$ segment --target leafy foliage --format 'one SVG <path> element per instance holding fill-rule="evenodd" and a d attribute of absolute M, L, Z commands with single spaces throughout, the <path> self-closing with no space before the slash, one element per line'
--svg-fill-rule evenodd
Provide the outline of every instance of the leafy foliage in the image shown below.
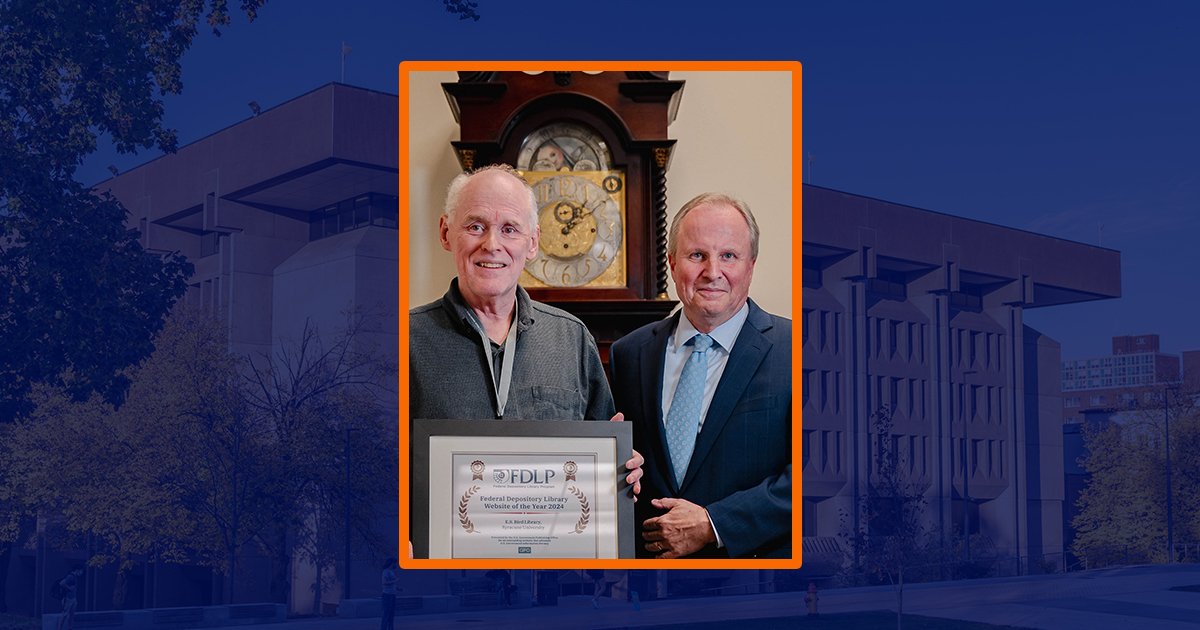
<path fill-rule="evenodd" d="M 460 20 L 470 19 L 477 21 L 481 18 L 476 10 L 478 6 L 476 2 L 469 0 L 442 0 L 447 12 L 459 16 Z"/>
<path fill-rule="evenodd" d="M 296 345 L 285 344 L 277 357 L 259 365 L 228 353 L 223 328 L 206 314 L 178 307 L 155 340 L 155 353 L 130 375 L 132 383 L 125 404 L 118 409 L 96 396 L 77 402 L 63 392 L 39 385 L 33 414 L 4 429 L 8 434 L 6 464 L 0 464 L 0 473 L 26 513 L 59 515 L 63 531 L 96 536 L 101 550 L 89 560 L 96 566 L 116 562 L 119 572 L 112 605 L 123 605 L 125 575 L 137 559 L 200 564 L 224 573 L 227 599 L 234 593 L 238 561 L 247 546 L 275 552 L 286 561 L 296 554 L 326 560 L 338 549 L 333 536 L 345 532 L 345 506 L 351 505 L 351 528 L 370 545 L 371 525 L 395 475 L 394 443 L 373 392 L 379 382 L 390 382 L 389 365 L 363 346 L 355 323 L 326 345 L 311 326 Z M 350 486 L 340 445 L 350 435 Z"/>
<path fill-rule="evenodd" d="M 1200 486 L 1200 411 L 1196 406 L 1194 393 L 1178 393 L 1167 396 L 1168 408 L 1135 408 L 1120 414 L 1112 421 L 1085 426 L 1084 437 L 1087 453 L 1080 463 L 1090 476 L 1077 504 L 1079 511 L 1073 522 L 1076 532 L 1073 551 L 1089 566 L 1167 561 L 1166 418 L 1164 414 L 1170 414 L 1170 438 L 1174 543 L 1200 542 L 1200 499 L 1193 490 Z M 1150 394 L 1161 397 L 1162 391 Z"/>
<path fill-rule="evenodd" d="M 113 197 L 94 194 L 73 180 L 77 167 L 105 135 L 122 153 L 151 148 L 173 151 L 176 134 L 163 126 L 163 95 L 181 91 L 180 58 L 193 40 L 202 17 L 215 30 L 231 22 L 226 0 L 122 0 L 102 3 L 40 0 L 0 0 L 0 336 L 7 346 L 0 356 L 0 422 L 31 412 L 27 397 L 38 382 L 61 388 L 79 402 L 95 391 L 110 403 L 120 402 L 129 381 L 121 372 L 150 354 L 150 340 L 168 309 L 182 293 L 191 267 L 179 257 L 151 255 L 141 249 L 136 233 L 125 230 L 126 211 Z M 252 19 L 265 0 L 242 0 L 241 9 Z"/>
<path fill-rule="evenodd" d="M 182 295 L 192 265 L 175 255 L 162 258 L 142 252 L 136 236 L 123 228 L 124 210 L 112 197 L 92 195 L 69 183 L 63 192 L 49 192 L 39 198 L 36 211 L 29 207 L 30 195 L 8 199 L 11 213 L 3 223 L 16 238 L 0 245 L 0 338 L 5 339 L 6 352 L 0 353 L 0 421 L 27 414 L 32 407 L 27 397 L 34 385 L 41 383 L 61 388 L 78 401 L 95 391 L 110 403 L 119 403 L 129 383 L 125 368 L 147 356 L 153 348 L 151 340 L 172 304 Z"/>

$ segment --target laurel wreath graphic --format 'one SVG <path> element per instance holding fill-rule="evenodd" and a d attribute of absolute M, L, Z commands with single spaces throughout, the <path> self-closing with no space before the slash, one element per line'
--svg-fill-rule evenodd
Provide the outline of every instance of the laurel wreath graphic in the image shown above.
<path fill-rule="evenodd" d="M 583 491 L 573 486 L 568 488 L 568 491 L 576 497 L 580 503 L 581 516 L 576 525 L 573 533 L 582 533 L 587 527 L 590 521 L 590 506 L 587 498 Z"/>
<path fill-rule="evenodd" d="M 471 487 L 464 493 L 460 499 L 458 507 L 458 512 L 460 524 L 467 533 L 478 533 L 475 529 L 474 524 L 467 515 L 467 511 L 468 505 L 473 495 L 479 491 L 480 487 L 476 485 Z"/>

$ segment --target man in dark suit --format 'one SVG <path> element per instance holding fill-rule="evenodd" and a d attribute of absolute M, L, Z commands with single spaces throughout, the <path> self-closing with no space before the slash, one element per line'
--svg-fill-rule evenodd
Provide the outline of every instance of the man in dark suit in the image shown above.
<path fill-rule="evenodd" d="M 676 215 L 669 234 L 668 262 L 684 309 L 670 318 L 635 330 L 611 346 L 615 404 L 634 424 L 634 448 L 646 457 L 638 510 L 640 554 L 662 558 L 695 557 L 791 557 L 791 321 L 765 312 L 747 297 L 758 250 L 758 227 L 746 203 L 724 195 L 706 193 L 686 203 Z"/>

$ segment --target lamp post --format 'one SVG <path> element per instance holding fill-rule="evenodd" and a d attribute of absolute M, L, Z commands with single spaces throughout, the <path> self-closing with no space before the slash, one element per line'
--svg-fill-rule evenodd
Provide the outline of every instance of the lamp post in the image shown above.
<path fill-rule="evenodd" d="M 1169 398 L 1172 387 L 1164 387 L 1163 403 L 1164 407 L 1164 430 L 1165 436 L 1164 445 L 1165 449 L 1166 491 L 1166 514 L 1168 563 L 1172 563 L 1174 559 L 1173 540 L 1173 506 L 1172 483 L 1172 467 L 1170 447 L 1170 427 Z"/>
<path fill-rule="evenodd" d="M 351 428 L 345 428 L 345 450 L 344 454 L 345 466 L 344 520 L 345 569 L 343 599 L 350 599 L 351 593 L 351 495 L 352 491 L 351 478 L 352 469 L 351 462 Z"/>

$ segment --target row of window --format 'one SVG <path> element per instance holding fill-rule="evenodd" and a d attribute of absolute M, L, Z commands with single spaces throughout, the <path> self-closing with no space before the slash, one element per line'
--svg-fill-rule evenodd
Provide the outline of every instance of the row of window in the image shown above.
<path fill-rule="evenodd" d="M 953 412 L 953 417 L 960 420 L 981 421 L 987 424 L 999 424 L 1003 419 L 1003 415 L 1005 388 L 999 386 L 958 384 L 956 388 L 951 389 Z"/>
<path fill-rule="evenodd" d="M 1143 404 L 1154 405 L 1161 405 L 1163 392 L 1155 390 L 1143 392 L 1139 395 L 1133 392 L 1123 392 L 1118 395 L 1111 396 L 1104 394 L 1097 394 L 1086 397 L 1089 407 L 1102 407 L 1112 403 L 1127 408 L 1136 408 Z M 1083 406 L 1084 396 L 1070 396 L 1063 399 L 1065 408 L 1079 408 Z"/>
<path fill-rule="evenodd" d="M 1113 367 L 1082 369 L 1077 369 L 1067 368 L 1063 370 L 1063 379 L 1073 379 L 1091 377 L 1108 377 L 1152 373 L 1154 369 L 1154 365 L 1139 365 L 1141 366 L 1121 367 Z"/>
<path fill-rule="evenodd" d="M 840 343 L 842 314 L 835 311 L 804 309 L 802 316 L 802 344 L 807 345 L 810 340 L 810 333 L 815 330 L 816 351 L 836 354 L 840 352 Z"/>
<path fill-rule="evenodd" d="M 1144 353 L 1142 354 L 1120 355 L 1086 359 L 1069 360 L 1063 362 L 1063 369 L 1108 368 L 1119 366 L 1153 364 L 1156 355 L 1152 353 Z"/>
<path fill-rule="evenodd" d="M 836 475 L 844 474 L 842 454 L 843 448 L 844 432 L 839 430 L 805 430 L 802 442 L 802 459 L 805 463 L 805 473 L 831 474 Z"/>
<path fill-rule="evenodd" d="M 869 337 L 868 344 L 874 359 L 898 360 L 925 365 L 926 361 L 926 337 L 928 325 L 922 323 L 886 318 L 869 317 L 867 327 Z M 951 354 L 958 366 L 996 371 L 1002 370 L 1002 354 L 1003 334 L 955 328 L 950 333 Z M 840 353 L 840 340 L 843 329 L 842 320 L 843 314 L 835 311 L 805 309 L 802 314 L 802 343 L 807 347 L 811 341 L 816 341 L 813 350 L 834 354 Z"/>
<path fill-rule="evenodd" d="M 1004 440 L 998 439 L 973 439 L 965 440 L 960 437 L 954 437 L 952 441 L 952 469 L 955 480 L 961 480 L 964 467 L 962 457 L 966 457 L 969 470 L 972 477 L 982 476 L 988 479 L 1003 479 L 1004 471 Z"/>
<path fill-rule="evenodd" d="M 398 229 L 397 211 L 398 197 L 376 193 L 370 193 L 345 200 L 314 212 L 310 220 L 309 238 L 315 240 L 369 226 L 374 226 Z M 229 235 L 218 231 L 207 231 L 200 234 L 200 258 L 220 253 L 222 240 Z M 146 230 L 143 222 L 143 235 Z"/>
<path fill-rule="evenodd" d="M 1106 387 L 1132 387 L 1156 383 L 1155 375 L 1150 373 L 1138 375 L 1130 375 L 1113 378 L 1089 378 L 1063 379 L 1062 391 L 1071 391 L 1091 389 Z"/>
<path fill-rule="evenodd" d="M 928 381 L 924 379 L 918 379 L 889 376 L 877 376 L 875 380 L 875 399 L 879 404 L 889 406 L 896 413 L 903 418 L 914 419 L 924 418 L 927 412 L 928 390 Z"/>
<path fill-rule="evenodd" d="M 900 417 L 914 419 L 923 418 L 928 414 L 929 384 L 927 380 L 883 375 L 877 375 L 872 380 L 874 400 L 893 409 Z M 999 424 L 1003 419 L 1005 388 L 1000 386 L 982 385 L 971 385 L 960 383 L 950 389 L 953 416 L 955 420 Z M 821 370 L 803 370 L 802 404 L 806 410 L 819 413 L 841 414 L 843 373 L 839 371 Z"/>
<path fill-rule="evenodd" d="M 310 223 L 310 240 L 316 240 L 352 230 L 370 226 L 376 226 L 394 229 L 398 227 L 397 217 L 398 197 L 376 193 L 370 193 L 334 204 L 313 213 Z"/>
<path fill-rule="evenodd" d="M 880 475 L 880 464 L 886 462 L 895 467 L 902 477 L 910 481 L 915 481 L 927 478 L 929 474 L 929 463 L 930 437 L 923 435 L 907 435 L 892 433 L 890 443 L 884 442 L 881 435 L 871 434 L 868 446 L 871 451 L 869 457 L 872 464 L 872 478 Z"/>
<path fill-rule="evenodd" d="M 808 408 L 810 402 L 815 404 L 814 412 L 837 414 L 841 413 L 842 389 L 842 371 L 812 370 L 807 369 L 803 371 L 802 396 L 802 406 Z M 816 399 L 812 399 L 815 393 Z"/>
<path fill-rule="evenodd" d="M 951 330 L 950 340 L 952 356 L 956 358 L 959 366 L 966 368 L 973 368 L 997 371 L 1002 369 L 1002 353 L 1003 335 L 996 333 L 957 328 Z"/>
<path fill-rule="evenodd" d="M 926 325 L 910 321 L 870 317 L 868 321 L 868 332 L 872 337 L 869 341 L 875 358 L 885 358 L 891 360 L 900 360 L 922 364 L 926 363 Z"/>

